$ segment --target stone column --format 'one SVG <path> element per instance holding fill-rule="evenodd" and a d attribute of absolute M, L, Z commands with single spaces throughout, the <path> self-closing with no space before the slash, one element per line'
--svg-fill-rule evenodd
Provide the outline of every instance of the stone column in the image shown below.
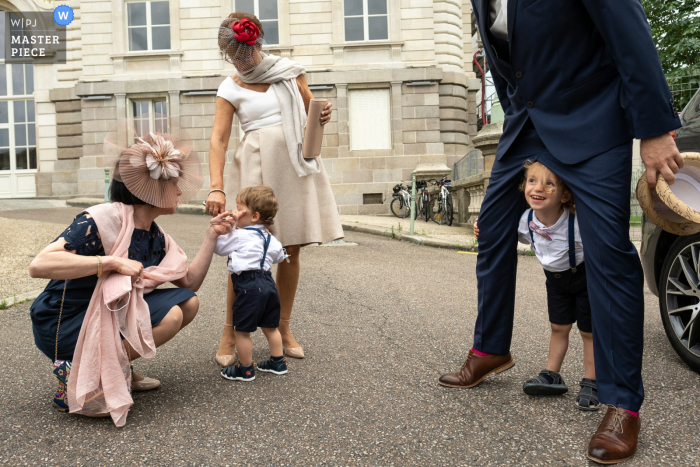
<path fill-rule="evenodd" d="M 495 156 L 498 145 L 498 143 L 503 132 L 503 122 L 496 123 L 485 125 L 482 129 L 472 140 L 473 144 L 475 148 L 481 150 L 484 161 L 484 174 L 488 174 L 489 178 L 495 160 Z"/>

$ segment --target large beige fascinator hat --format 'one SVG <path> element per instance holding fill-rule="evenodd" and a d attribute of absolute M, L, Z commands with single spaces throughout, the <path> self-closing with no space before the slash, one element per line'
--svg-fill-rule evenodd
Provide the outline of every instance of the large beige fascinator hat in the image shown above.
<path fill-rule="evenodd" d="M 134 127 L 127 122 L 119 122 L 115 131 L 109 132 L 104 141 L 104 150 L 108 160 L 119 161 L 113 173 L 114 179 L 123 183 L 134 196 L 151 205 L 163 208 L 172 208 L 185 203 L 194 197 L 202 187 L 203 180 L 200 160 L 191 140 L 183 129 L 171 118 L 156 113 L 151 120 L 147 114 L 141 118 L 141 123 L 150 120 L 156 123 L 152 132 L 148 125 L 140 124 Z"/>
<path fill-rule="evenodd" d="M 683 153 L 684 167 L 678 171 L 674 185 L 670 185 L 659 175 L 656 188 L 651 190 L 646 179 L 646 170 L 642 175 L 637 186 L 637 197 L 642 210 L 649 220 L 667 232 L 677 235 L 684 236 L 690 235 L 700 232 L 700 153 Z"/>

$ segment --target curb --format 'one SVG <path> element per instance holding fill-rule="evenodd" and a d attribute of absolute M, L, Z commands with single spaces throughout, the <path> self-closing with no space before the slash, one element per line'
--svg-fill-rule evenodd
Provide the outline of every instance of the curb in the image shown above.
<path fill-rule="evenodd" d="M 104 203 L 104 200 L 100 198 L 73 198 L 75 199 L 66 200 L 66 205 L 73 207 L 85 207 L 85 208 Z M 190 204 L 186 204 L 177 206 L 176 212 L 182 214 L 194 214 L 203 215 L 203 206 L 199 206 Z"/>
<path fill-rule="evenodd" d="M 395 231 L 393 238 L 390 230 L 383 227 L 356 223 L 351 223 L 340 221 L 344 230 L 370 234 L 382 236 L 412 243 L 419 245 L 445 249 L 455 250 L 459 252 L 467 252 L 478 253 L 478 245 L 456 242 L 458 243 L 422 235 L 417 235 L 403 234 Z M 532 256 L 530 248 L 517 248 L 518 255 L 527 256 Z"/>
<path fill-rule="evenodd" d="M 40 288 L 32 291 L 21 294 L 17 294 L 0 300 L 0 302 L 5 301 L 8 308 L 18 304 L 26 301 L 33 300 L 39 296 L 44 290 L 44 288 Z M 0 314 L 4 310 L 0 310 Z"/>

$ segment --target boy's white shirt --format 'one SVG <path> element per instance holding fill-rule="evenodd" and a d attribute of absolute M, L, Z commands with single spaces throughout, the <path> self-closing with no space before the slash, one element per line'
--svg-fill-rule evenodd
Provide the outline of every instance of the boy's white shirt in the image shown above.
<path fill-rule="evenodd" d="M 569 211 L 565 208 L 562 215 L 552 227 L 545 227 L 537 218 L 536 212 L 533 212 L 533 220 L 540 229 L 546 229 L 549 233 L 551 241 L 536 232 L 532 232 L 534 240 L 536 256 L 545 270 L 555 272 L 562 272 L 570 269 L 568 250 L 569 250 L 568 227 Z M 518 240 L 525 244 L 532 244 L 527 220 L 529 213 L 533 209 L 527 209 L 521 217 L 518 229 Z M 576 265 L 581 264 L 584 260 L 583 246 L 579 230 L 578 217 L 574 221 L 575 233 L 574 237 L 576 258 Z"/>
<path fill-rule="evenodd" d="M 247 230 L 243 228 L 235 228 L 232 232 L 218 237 L 214 252 L 220 256 L 229 256 L 228 269 L 231 273 L 239 274 L 244 271 L 255 270 L 259 270 L 261 261 L 264 253 L 264 241 L 261 235 L 255 230 Z M 272 264 L 280 263 L 285 257 L 285 252 L 281 244 L 275 237 L 270 234 L 270 242 L 265 260 L 264 267 L 265 271 L 269 270 Z M 262 230 L 266 238 L 268 234 L 265 230 L 265 226 L 261 225 L 253 225 L 252 227 Z"/>

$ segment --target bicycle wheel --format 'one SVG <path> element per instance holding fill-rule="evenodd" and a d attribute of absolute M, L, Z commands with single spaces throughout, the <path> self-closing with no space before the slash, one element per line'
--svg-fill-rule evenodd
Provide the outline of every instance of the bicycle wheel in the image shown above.
<path fill-rule="evenodd" d="M 422 209 L 421 213 L 424 217 L 425 222 L 428 222 L 429 218 L 429 210 L 430 206 L 429 199 L 429 195 L 425 194 L 423 196 L 425 198 L 422 203 L 422 205 L 423 209 Z"/>
<path fill-rule="evenodd" d="M 422 199 L 420 196 L 416 196 L 415 203 L 416 203 L 415 210 L 415 219 L 417 219 L 421 216 L 422 210 Z"/>
<path fill-rule="evenodd" d="M 398 218 L 406 218 L 410 213 L 410 207 L 406 205 L 401 197 L 395 197 L 392 201 L 390 205 L 391 212 Z"/>
<path fill-rule="evenodd" d="M 439 196 L 432 201 L 430 206 L 431 210 L 430 214 L 433 221 L 439 225 L 442 223 L 444 207 L 443 206 L 442 198 Z"/>
<path fill-rule="evenodd" d="M 446 199 L 445 208 L 445 219 L 448 226 L 451 226 L 453 222 L 453 204 L 452 195 L 448 194 Z"/>

